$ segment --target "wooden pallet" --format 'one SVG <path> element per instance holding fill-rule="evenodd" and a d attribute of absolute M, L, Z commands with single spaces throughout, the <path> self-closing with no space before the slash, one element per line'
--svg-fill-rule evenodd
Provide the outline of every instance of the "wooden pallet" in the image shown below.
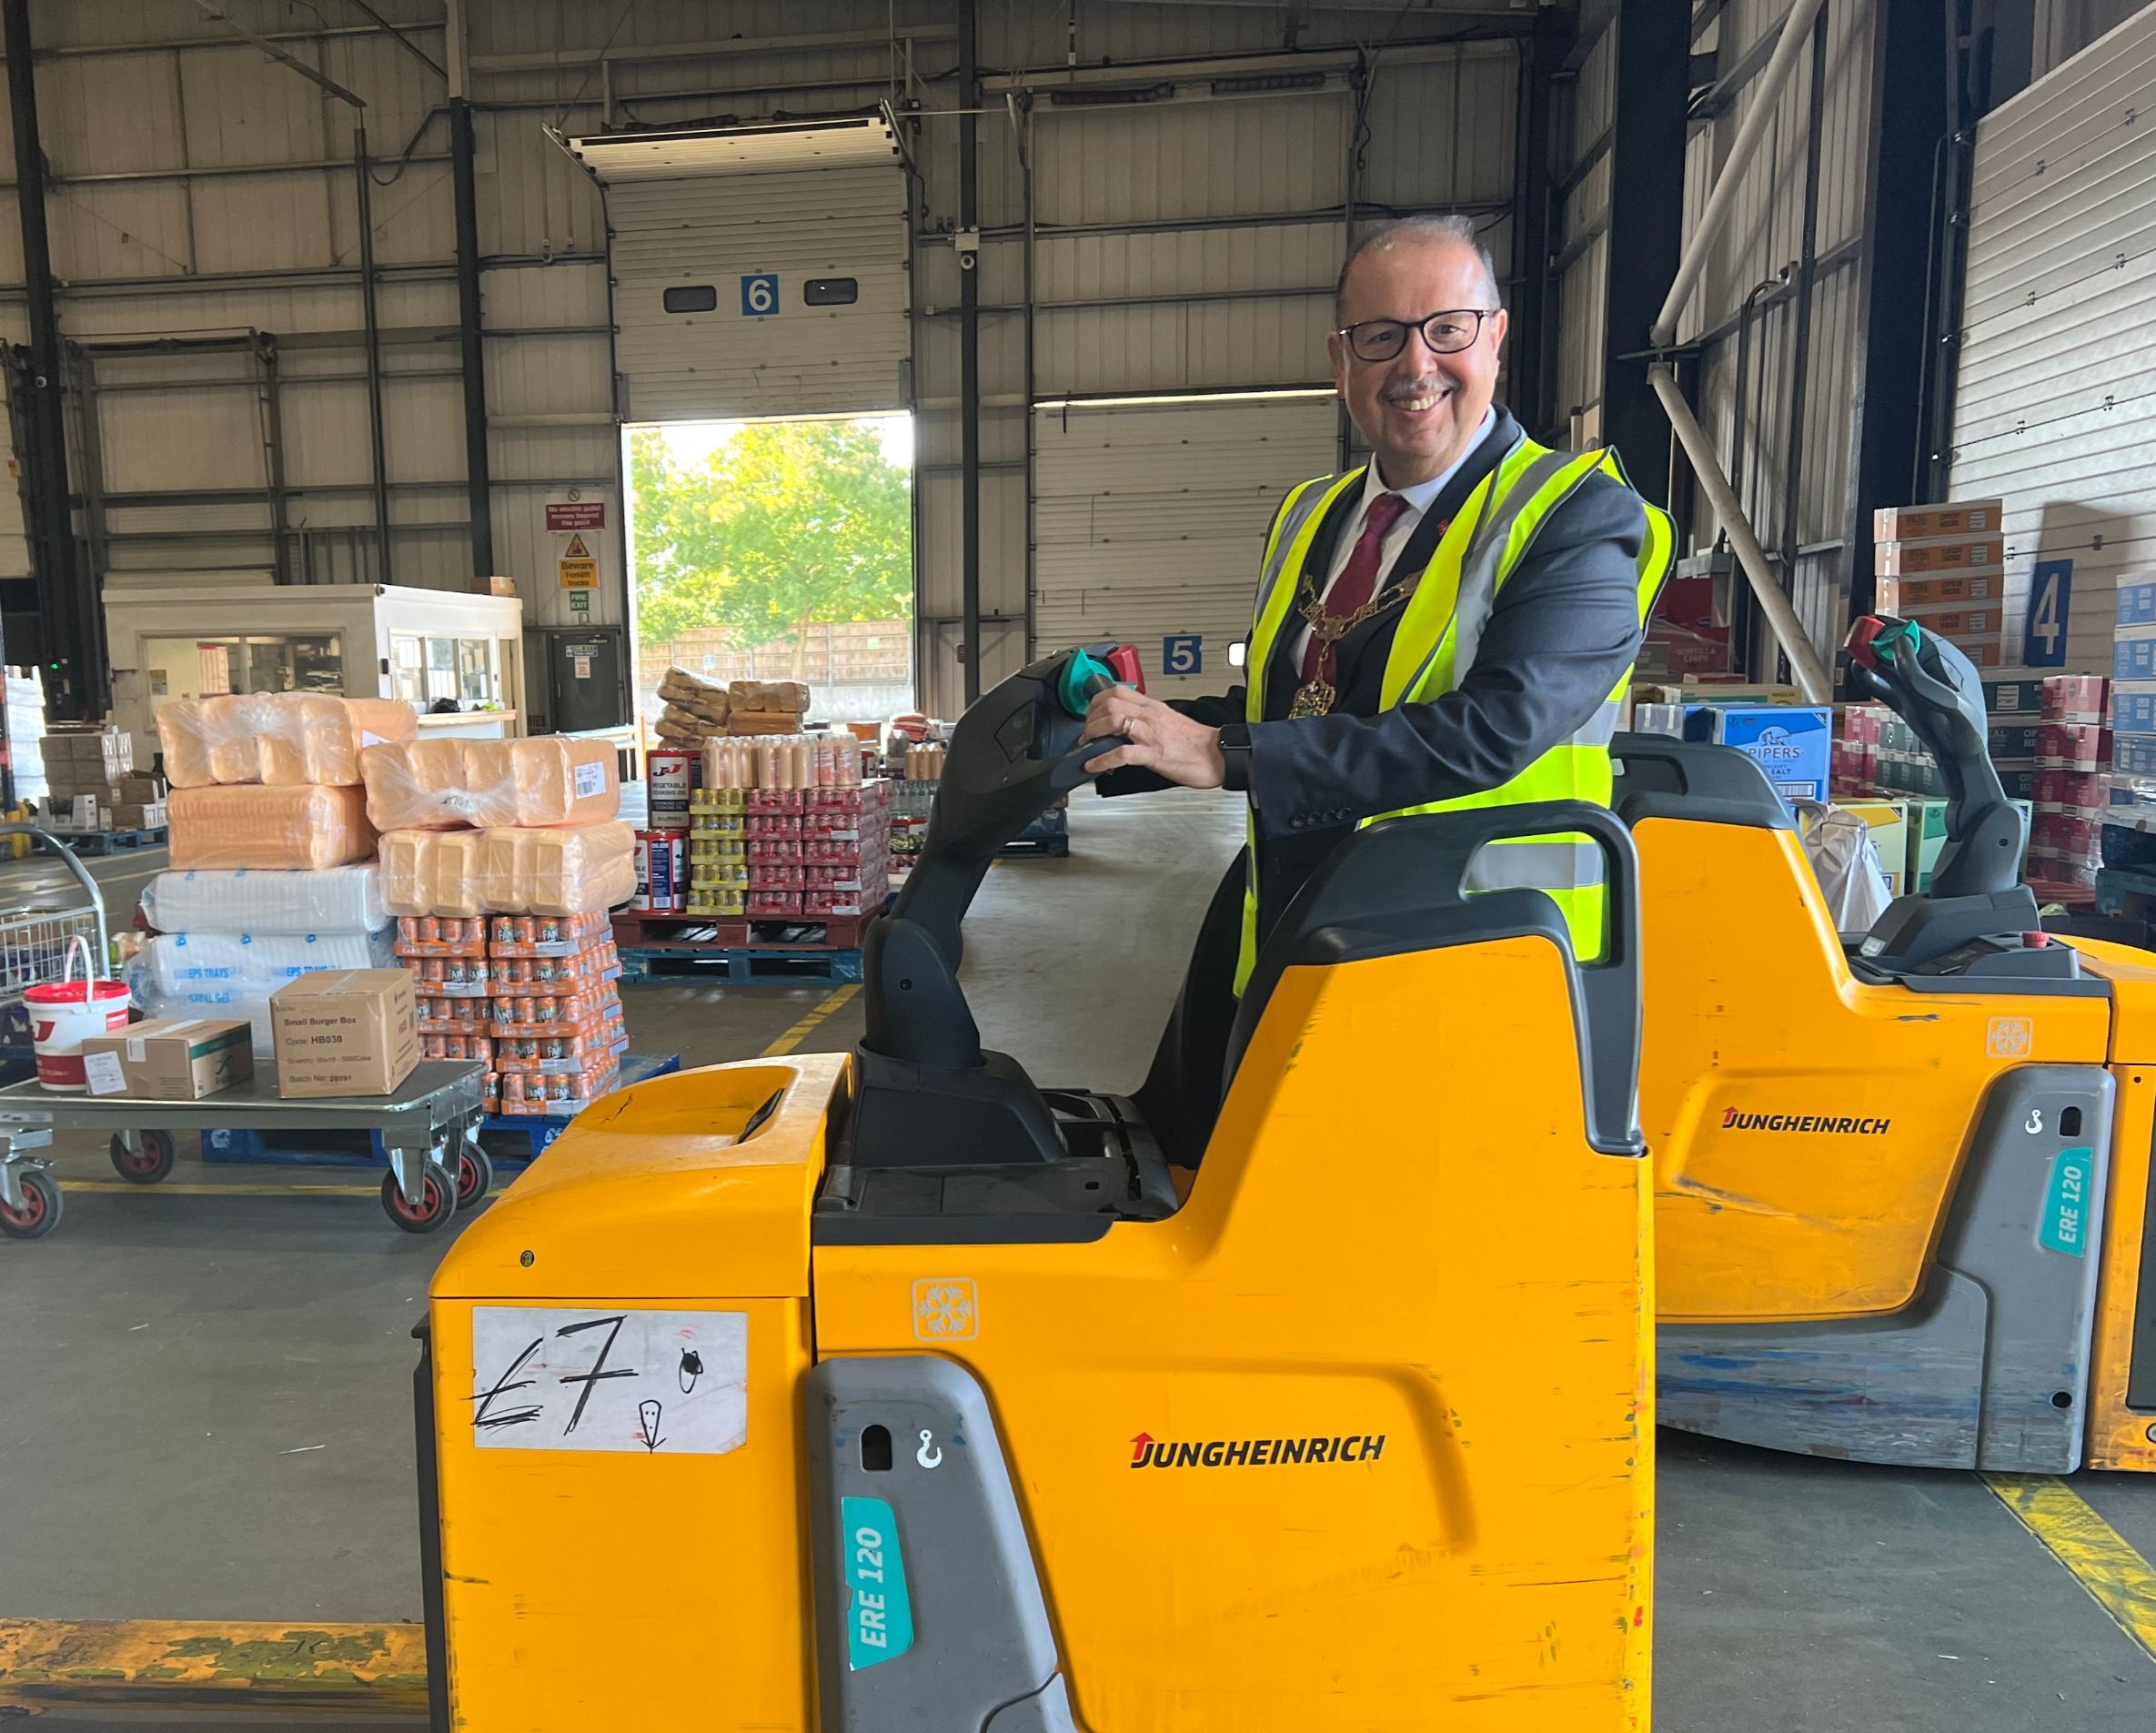
<path fill-rule="evenodd" d="M 121 851 L 166 846 L 168 829 L 160 827 L 153 830 L 83 831 L 54 831 L 53 834 L 78 855 L 104 856 Z"/>

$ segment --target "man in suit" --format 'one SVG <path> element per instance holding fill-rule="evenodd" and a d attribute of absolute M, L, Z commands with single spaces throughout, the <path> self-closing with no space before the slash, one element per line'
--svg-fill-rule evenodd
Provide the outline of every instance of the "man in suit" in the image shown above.
<path fill-rule="evenodd" d="M 1242 789 L 1250 798 L 1250 844 L 1214 898 L 1184 989 L 1143 1098 L 1156 1121 L 1196 1114 L 1185 1130 L 1201 1144 L 1214 1110 L 1204 1080 L 1218 1077 L 1234 1004 L 1263 939 L 1325 857 L 1359 822 L 1407 811 L 1551 799 L 1609 799 L 1608 738 L 1652 599 L 1673 553 L 1668 520 L 1636 495 L 1605 453 L 1574 458 L 1536 445 L 1494 398 L 1506 324 L 1490 257 L 1465 217 L 1408 218 L 1365 232 L 1343 264 L 1329 351 L 1338 391 L 1374 456 L 1366 469 L 1306 482 L 1285 498 L 1268 536 L 1244 685 L 1218 698 L 1164 701 L 1121 687 L 1093 700 L 1085 733 L 1130 741 L 1093 762 L 1103 794 L 1175 785 Z M 1584 952 L 1601 922 L 1589 851 L 1555 838 L 1486 848 L 1486 883 L 1534 883 L 1560 900 Z"/>

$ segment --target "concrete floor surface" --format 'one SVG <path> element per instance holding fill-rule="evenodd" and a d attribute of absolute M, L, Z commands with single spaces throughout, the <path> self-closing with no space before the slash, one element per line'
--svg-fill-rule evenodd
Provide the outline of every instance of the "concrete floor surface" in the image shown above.
<path fill-rule="evenodd" d="M 11 1468 L 0 1576 L 0 1617 L 416 1621 L 419 1611 L 410 1415 L 411 1329 L 445 1243 L 390 1230 L 361 1171 L 207 1166 L 185 1156 L 177 1180 L 217 1187 L 213 1194 L 78 1192 L 56 1236 L 36 1244 L 0 1244 L 0 1456 Z M 1973 1476 L 1884 1470 L 1783 1456 L 1665 1433 L 1660 1473 L 1656 1727 L 1663 1733 L 2019 1733 L 2040 1726 L 2113 1733 L 2156 1729 L 2156 1667 Z M 1184 794 L 1107 803 L 1079 796 L 1068 861 L 1010 859 L 991 872 L 969 927 L 965 980 L 985 1037 L 1047 1081 L 1128 1089 L 1142 1076 L 1209 892 L 1240 840 L 1238 801 Z M 829 986 L 633 985 L 623 993 L 634 1046 L 680 1053 L 688 1066 L 751 1055 L 831 997 Z M 2076 1488 L 2145 1556 L 2156 1558 L 2156 1480 L 2083 1475 Z M 63 1178 L 110 1180 L 101 1141 L 68 1138 L 59 1153 Z M 858 996 L 814 1029 L 803 1048 L 834 1051 L 860 1035 Z M 83 1711 L 55 1729 L 207 1725 Z M 249 1195 L 266 1183 L 325 1194 Z M 279 1719 L 220 1722 L 280 1733 Z"/>

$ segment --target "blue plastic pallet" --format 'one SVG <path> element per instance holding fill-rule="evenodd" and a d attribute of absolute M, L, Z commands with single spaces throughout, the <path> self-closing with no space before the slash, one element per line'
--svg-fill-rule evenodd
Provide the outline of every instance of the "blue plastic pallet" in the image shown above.
<path fill-rule="evenodd" d="M 729 982 L 859 982 L 864 979 L 861 948 L 799 949 L 650 947 L 620 947 L 622 981 L 702 979 L 723 980 Z M 661 969 L 660 964 L 677 965 L 671 969 Z"/>
<path fill-rule="evenodd" d="M 104 856 L 120 851 L 166 846 L 168 831 L 165 827 L 148 830 L 101 831 L 56 831 L 52 833 L 78 855 Z"/>
<path fill-rule="evenodd" d="M 310 1147 L 273 1140 L 304 1134 L 213 1130 L 201 1134 L 201 1156 L 206 1163 L 386 1167 L 388 1154 L 378 1134 L 369 1134 L 368 1148 L 360 1148 L 358 1137 L 325 1139 Z M 566 1131 L 575 1116 L 496 1114 L 481 1120 L 482 1144 L 497 1164 L 519 1168 L 534 1158 Z M 680 1070 L 680 1056 L 631 1053 L 623 1055 L 620 1087 L 640 1083 Z"/>

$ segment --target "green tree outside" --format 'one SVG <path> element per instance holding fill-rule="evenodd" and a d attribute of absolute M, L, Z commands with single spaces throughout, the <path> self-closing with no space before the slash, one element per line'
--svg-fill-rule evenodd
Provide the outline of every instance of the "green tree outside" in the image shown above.
<path fill-rule="evenodd" d="M 748 423 L 702 461 L 681 457 L 660 428 L 632 430 L 630 449 L 640 637 L 660 644 L 697 628 L 725 627 L 731 640 L 751 649 L 793 637 L 798 679 L 810 625 L 826 622 L 906 619 L 912 610 L 911 476 L 888 459 L 874 421 L 840 420 Z"/>

